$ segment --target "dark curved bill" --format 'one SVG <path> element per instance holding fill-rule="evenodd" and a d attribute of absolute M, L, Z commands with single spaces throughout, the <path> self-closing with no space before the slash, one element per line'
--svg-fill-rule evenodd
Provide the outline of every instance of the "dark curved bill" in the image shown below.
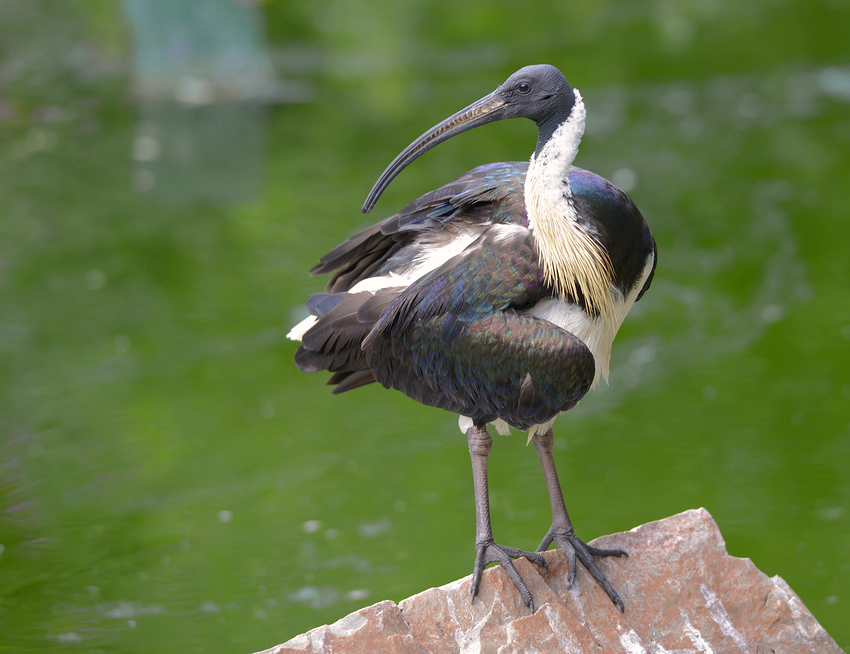
<path fill-rule="evenodd" d="M 497 96 L 498 90 L 471 104 L 438 124 L 424 133 L 403 150 L 388 166 L 377 181 L 368 195 L 362 208 L 363 213 L 369 213 L 391 181 L 410 163 L 422 154 L 436 145 L 458 134 L 483 124 L 508 117 L 501 111 L 506 104 L 505 100 Z"/>

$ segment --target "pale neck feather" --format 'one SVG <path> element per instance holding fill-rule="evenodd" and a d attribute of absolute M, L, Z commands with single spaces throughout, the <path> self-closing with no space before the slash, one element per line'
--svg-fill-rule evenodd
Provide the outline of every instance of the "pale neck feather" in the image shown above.
<path fill-rule="evenodd" d="M 580 93 L 575 89 L 575 104 L 568 118 L 555 131 L 538 155 L 533 153 L 525 182 L 524 191 L 530 227 L 534 233 L 537 252 L 543 266 L 544 278 L 554 286 L 559 295 L 577 297 L 580 289 L 590 309 L 607 318 L 614 313 L 612 291 L 613 269 L 606 251 L 587 227 L 578 221 L 568 177 L 584 131 L 586 112 Z"/>

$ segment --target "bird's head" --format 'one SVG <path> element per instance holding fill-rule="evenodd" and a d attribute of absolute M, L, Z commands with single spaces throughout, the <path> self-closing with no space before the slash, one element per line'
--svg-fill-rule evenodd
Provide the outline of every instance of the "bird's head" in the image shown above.
<path fill-rule="evenodd" d="M 527 118 L 533 120 L 539 128 L 537 151 L 541 150 L 559 125 L 567 119 L 575 104 L 575 93 L 560 70 L 548 64 L 526 66 L 514 73 L 493 92 L 478 100 L 431 128 L 414 141 L 393 160 L 372 188 L 363 206 L 363 212 L 368 213 L 374 206 L 380 196 L 395 176 L 416 158 L 434 146 L 458 134 L 483 124 L 510 118 Z"/>
<path fill-rule="evenodd" d="M 552 65 L 542 64 L 527 66 L 514 73 L 488 97 L 496 96 L 504 101 L 503 115 L 494 119 L 521 117 L 533 120 L 539 127 L 538 152 L 549 139 L 556 128 L 568 118 L 575 104 L 575 93 L 561 71 Z"/>

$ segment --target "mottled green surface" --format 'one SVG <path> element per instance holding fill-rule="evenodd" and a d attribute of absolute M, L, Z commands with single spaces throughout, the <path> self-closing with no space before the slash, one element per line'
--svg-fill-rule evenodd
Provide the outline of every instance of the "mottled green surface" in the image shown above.
<path fill-rule="evenodd" d="M 301 302 L 323 282 L 306 276 L 316 259 L 367 221 L 358 208 L 385 163 L 422 130 L 485 93 L 523 64 L 553 62 L 583 93 L 590 118 L 577 163 L 628 187 L 659 242 L 659 267 L 651 290 L 630 315 L 614 347 L 611 386 L 595 392 L 556 424 L 558 459 L 571 516 L 586 539 L 704 505 L 717 519 L 731 553 L 785 578 L 841 646 L 850 647 L 850 272 L 847 182 L 850 177 L 850 5 L 845 1 L 528 3 L 386 2 L 369 10 L 360 3 L 271 1 L 263 7 L 278 77 L 299 83 L 280 92 L 311 101 L 230 115 L 195 110 L 174 118 L 164 138 L 177 147 L 187 124 L 202 128 L 205 155 L 173 160 L 151 176 L 148 131 L 162 109 L 136 106 L 130 92 L 130 39 L 119 9 L 110 2 L 5 1 L 0 11 L 0 651 L 228 652 L 261 650 L 380 599 L 398 599 L 471 573 L 474 517 L 468 454 L 454 417 L 375 387 L 331 398 L 322 376 L 297 372 L 285 331 L 302 315 Z M 491 498 L 496 537 L 511 546 L 534 548 L 548 527 L 548 505 L 538 463 L 522 434 L 496 438 L 491 459 Z M 442 145 L 405 170 L 377 205 L 375 219 L 481 162 L 527 158 L 534 144 L 534 125 L 513 121 L 487 126 Z"/>

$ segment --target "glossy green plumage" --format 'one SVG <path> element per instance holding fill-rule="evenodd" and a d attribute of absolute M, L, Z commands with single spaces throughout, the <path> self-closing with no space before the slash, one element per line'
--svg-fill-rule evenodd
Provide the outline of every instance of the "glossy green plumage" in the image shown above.
<path fill-rule="evenodd" d="M 594 361 L 590 352 L 578 338 L 549 322 L 512 309 L 493 313 L 468 324 L 462 335 L 446 344 L 442 336 L 444 315 L 416 322 L 398 338 L 391 337 L 367 346 L 367 359 L 375 377 L 387 387 L 396 388 L 417 401 L 471 417 L 479 425 L 499 418 L 517 428 L 528 429 L 534 424 L 546 422 L 562 411 L 572 408 L 588 390 L 594 374 Z M 528 392 L 523 392 L 527 379 L 532 383 Z"/>
<path fill-rule="evenodd" d="M 328 294 L 310 301 L 319 323 L 305 334 L 295 360 L 304 371 L 327 370 L 336 373 L 331 382 L 342 384 L 342 390 L 375 380 L 420 402 L 464 414 L 481 424 L 499 418 L 524 430 L 572 407 L 587 392 L 594 377 L 594 359 L 585 344 L 566 330 L 527 313 L 535 304 L 553 297 L 554 290 L 543 279 L 522 195 L 528 163 L 512 162 L 483 165 L 416 200 L 396 214 L 346 241 L 321 259 L 313 274 L 336 272 L 327 287 Z M 568 175 L 579 219 L 590 222 L 608 251 L 624 295 L 634 283 L 655 246 L 649 231 L 630 199 L 605 179 L 576 167 Z M 431 238 L 460 233 L 469 228 L 481 231 L 476 241 L 442 265 L 405 287 L 386 288 L 374 296 L 370 293 L 348 294 L 359 282 L 400 270 L 427 254 L 422 245 Z M 580 291 L 579 296 L 560 299 L 584 307 Z"/>
<path fill-rule="evenodd" d="M 595 372 L 593 355 L 579 339 L 552 323 L 529 315 L 522 310 L 552 296 L 552 289 L 544 282 L 529 230 L 512 228 L 505 237 L 506 228 L 494 225 L 467 256 L 458 256 L 411 285 L 389 306 L 365 341 L 366 361 L 376 380 L 423 403 L 460 413 L 482 425 L 497 418 L 524 430 L 571 408 L 588 391 Z M 523 384 L 532 384 L 533 393 L 523 395 Z"/>

